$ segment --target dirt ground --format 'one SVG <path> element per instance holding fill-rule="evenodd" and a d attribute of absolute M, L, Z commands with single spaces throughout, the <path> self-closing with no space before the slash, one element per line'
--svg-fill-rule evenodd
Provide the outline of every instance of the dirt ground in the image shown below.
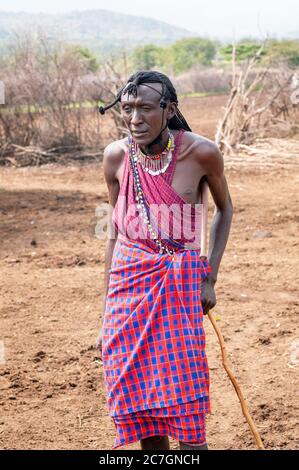
<path fill-rule="evenodd" d="M 0 440 L 2 449 L 111 449 L 115 436 L 114 426 L 108 415 L 101 365 L 94 347 L 100 324 L 104 267 L 104 241 L 95 237 L 95 208 L 107 198 L 101 162 L 81 166 L 48 165 L 38 168 L 0 168 L 0 200 L 1 234 L 0 260 L 1 272 L 0 401 Z M 214 312 L 221 317 L 219 324 L 224 335 L 231 365 L 240 384 L 267 449 L 298 449 L 297 412 L 299 334 L 295 327 L 298 302 L 296 273 L 298 260 L 298 199 L 297 195 L 299 140 L 271 138 L 258 143 L 255 149 L 226 161 L 226 172 L 235 210 L 230 239 L 222 262 L 217 288 L 218 302 Z M 219 346 L 209 320 L 205 319 L 208 358 L 211 371 L 211 400 L 212 412 L 207 421 L 209 449 L 255 449 L 255 444 L 241 411 L 237 396 L 222 367 Z M 182 103 L 183 111 L 196 132 L 212 138 L 224 98 L 219 96 L 202 99 L 187 99 Z M 138 442 L 119 449 L 140 449 Z M 171 449 L 178 449 L 178 444 L 171 438 Z"/>

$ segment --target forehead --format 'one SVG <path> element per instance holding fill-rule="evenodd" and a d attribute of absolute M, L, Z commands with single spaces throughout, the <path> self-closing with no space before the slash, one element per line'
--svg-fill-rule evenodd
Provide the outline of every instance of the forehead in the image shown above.
<path fill-rule="evenodd" d="M 146 101 L 149 102 L 157 103 L 159 102 L 161 98 L 162 88 L 162 84 L 158 83 L 149 83 L 147 87 L 146 84 L 141 84 L 137 86 L 137 95 L 135 98 L 133 94 L 128 95 L 128 93 L 124 94 L 121 98 L 121 102 L 131 101 L 134 102 Z M 151 87 L 153 88 L 149 88 L 149 86 Z"/>

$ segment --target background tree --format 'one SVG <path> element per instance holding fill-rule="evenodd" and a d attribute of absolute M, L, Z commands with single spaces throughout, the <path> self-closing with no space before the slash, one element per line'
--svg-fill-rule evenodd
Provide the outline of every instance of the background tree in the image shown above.
<path fill-rule="evenodd" d="M 268 45 L 267 56 L 267 61 L 276 61 L 285 62 L 290 68 L 295 68 L 299 66 L 299 40 L 270 40 Z"/>
<path fill-rule="evenodd" d="M 163 55 L 162 52 L 162 48 L 151 44 L 139 47 L 135 49 L 132 56 L 133 62 L 133 68 L 141 70 L 150 70 L 156 67 L 161 65 L 161 59 Z"/>
<path fill-rule="evenodd" d="M 173 68 L 175 73 L 180 73 L 189 69 L 194 65 L 198 63 L 205 65 L 211 65 L 214 58 L 216 54 L 216 43 L 208 39 L 202 38 L 189 38 L 178 41 L 173 45 L 169 47 L 170 56 L 173 62 Z"/>
<path fill-rule="evenodd" d="M 225 46 L 220 47 L 219 52 L 220 55 L 225 61 L 230 62 L 232 61 L 233 51 L 233 47 L 235 47 L 235 62 L 241 62 L 245 60 L 248 60 L 252 58 L 256 55 L 260 48 L 260 44 L 254 41 L 250 40 L 243 39 L 234 45 L 233 44 L 229 44 Z M 259 53 L 258 61 L 260 61 L 261 57 L 266 54 L 265 49 Z"/>

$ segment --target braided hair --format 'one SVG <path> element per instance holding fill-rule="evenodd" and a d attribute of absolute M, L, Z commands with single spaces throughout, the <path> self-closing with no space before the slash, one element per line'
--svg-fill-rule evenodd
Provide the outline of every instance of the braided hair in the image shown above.
<path fill-rule="evenodd" d="M 137 86 L 142 85 L 149 87 L 161 95 L 160 104 L 160 108 L 165 109 L 168 101 L 178 104 L 178 100 L 176 91 L 171 81 L 165 74 L 155 71 L 139 71 L 130 76 L 125 86 L 118 92 L 114 101 L 104 107 L 100 106 L 98 111 L 102 114 L 105 114 L 106 110 L 111 108 L 121 101 L 121 97 L 126 94 L 130 95 L 137 96 Z M 191 131 L 190 127 L 178 108 L 176 113 L 168 122 L 169 127 L 176 130 L 183 129 L 187 131 Z M 149 85 L 149 83 L 161 83 L 162 87 L 162 93 Z"/>

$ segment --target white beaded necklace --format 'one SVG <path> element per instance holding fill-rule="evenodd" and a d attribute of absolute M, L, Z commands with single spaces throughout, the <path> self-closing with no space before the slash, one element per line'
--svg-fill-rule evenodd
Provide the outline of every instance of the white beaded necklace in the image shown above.
<path fill-rule="evenodd" d="M 175 148 L 174 137 L 170 132 L 167 144 L 166 149 L 159 154 L 152 156 L 144 154 L 140 148 L 136 143 L 132 146 L 133 152 L 137 159 L 136 161 L 140 164 L 145 171 L 154 176 L 164 173 L 166 171 L 172 160 L 173 152 Z"/>

